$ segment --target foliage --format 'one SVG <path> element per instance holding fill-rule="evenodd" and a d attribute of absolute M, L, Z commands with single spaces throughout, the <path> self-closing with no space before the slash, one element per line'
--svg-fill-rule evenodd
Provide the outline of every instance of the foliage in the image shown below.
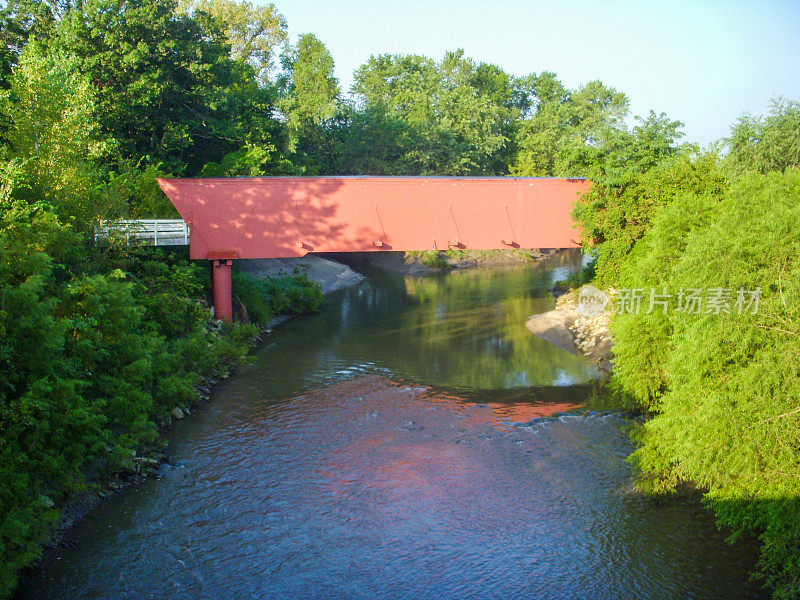
<path fill-rule="evenodd" d="M 281 313 L 296 314 L 310 313 L 319 311 L 322 305 L 323 297 L 320 287 L 301 275 L 285 277 L 267 277 L 263 279 L 253 277 L 236 269 L 233 275 L 233 296 L 244 305 L 252 322 L 262 326 L 267 324 L 271 317 Z"/>
<path fill-rule="evenodd" d="M 197 401 L 196 383 L 223 363 L 243 361 L 253 330 L 237 326 L 221 337 L 211 334 L 208 314 L 193 298 L 204 288 L 196 267 L 185 262 L 171 262 L 158 255 L 150 259 L 133 251 L 118 257 L 107 257 L 98 274 L 87 271 L 99 259 L 75 266 L 58 262 L 59 254 L 82 255 L 81 238 L 60 222 L 48 205 L 6 201 L 0 214 L 0 430 L 2 434 L 0 473 L 0 594 L 12 589 L 17 569 L 31 562 L 58 513 L 53 507 L 86 487 L 88 474 L 100 475 L 132 468 L 131 452 L 156 444 L 157 425 L 163 421 L 172 407 Z M 115 266 L 134 267 L 129 275 Z"/>
<path fill-rule="evenodd" d="M 650 230 L 654 217 L 660 208 L 671 203 L 678 194 L 686 192 L 719 196 L 725 190 L 725 181 L 719 167 L 719 160 L 715 154 L 710 152 L 701 153 L 689 148 L 671 157 L 664 158 L 658 162 L 658 158 L 653 157 L 647 160 L 656 164 L 643 172 L 637 165 L 624 175 L 625 185 L 619 186 L 614 184 L 620 181 L 620 175 L 616 173 L 607 178 L 593 181 L 591 189 L 577 201 L 573 210 L 573 217 L 581 228 L 584 239 L 597 248 L 597 270 L 598 282 L 603 285 L 618 285 L 621 267 L 637 242 Z M 657 151 L 660 155 L 662 144 L 657 144 Z"/>
<path fill-rule="evenodd" d="M 99 207 L 94 196 L 100 181 L 100 172 L 91 161 L 105 156 L 110 142 L 101 138 L 96 120 L 94 91 L 88 80 L 80 71 L 80 64 L 76 58 L 59 51 L 47 52 L 41 43 L 35 41 L 27 45 L 20 58 L 19 64 L 9 79 L 10 89 L 0 97 L 9 126 L 6 136 L 10 149 L 10 158 L 20 158 L 25 181 L 18 181 L 15 189 L 17 194 L 25 198 L 46 199 L 59 209 L 59 215 L 75 217 L 85 225 L 97 214 Z"/>
<path fill-rule="evenodd" d="M 621 288 L 652 290 L 672 289 L 676 266 L 686 247 L 689 235 L 708 224 L 720 209 L 720 199 L 714 195 L 683 192 L 671 203 L 664 206 L 655 216 L 652 228 L 636 245 L 630 255 L 625 260 L 619 280 Z M 615 342 L 615 366 L 613 383 L 616 388 L 635 399 L 640 407 L 648 411 L 658 411 L 660 397 L 666 390 L 669 382 L 665 366 L 673 349 L 671 343 L 671 325 L 663 311 L 656 310 L 649 313 L 645 310 L 632 314 L 622 313 L 615 315 L 611 327 Z"/>
<path fill-rule="evenodd" d="M 800 171 L 793 169 L 781 174 L 747 175 L 733 185 L 720 203 L 699 200 L 693 216 L 680 215 L 678 207 L 658 225 L 664 233 L 684 240 L 677 249 L 666 239 L 651 242 L 648 260 L 666 259 L 659 278 L 671 288 L 724 288 L 734 290 L 729 312 L 692 314 L 669 312 L 658 342 L 664 349 L 658 361 L 631 362 L 636 353 L 635 333 L 641 334 L 650 322 L 620 325 L 632 331 L 617 341 L 621 383 L 630 386 L 632 379 L 642 376 L 665 382 L 658 387 L 658 414 L 637 433 L 641 446 L 632 457 L 643 473 L 645 487 L 657 491 L 673 489 L 680 481 L 694 481 L 707 490 L 706 500 L 722 522 L 737 534 L 747 530 L 759 534 L 764 543 L 760 565 L 761 573 L 779 598 L 797 597 L 800 556 L 800 484 L 795 474 L 800 470 L 800 437 L 798 428 L 800 381 L 797 366 L 800 356 L 800 220 Z M 736 289 L 762 291 L 758 312 L 735 310 Z M 647 402 L 646 389 L 637 389 L 641 402 Z M 689 196 L 681 202 L 684 209 L 693 204 Z M 665 373 L 650 373 L 659 368 Z"/>
<path fill-rule="evenodd" d="M 0 87 L 7 88 L 6 81 L 11 72 L 12 68 L 16 66 L 24 48 L 32 38 L 45 39 L 51 35 L 57 19 L 65 9 L 66 1 L 50 0 L 8 0 L 0 10 Z"/>
<path fill-rule="evenodd" d="M 205 162 L 216 160 L 240 147 L 246 140 L 261 141 L 276 127 L 272 114 L 274 91 L 257 85 L 251 66 L 230 59 L 228 44 L 216 21 L 209 14 L 199 10 L 192 16 L 179 13 L 173 0 L 89 0 L 70 12 L 59 24 L 55 45 L 79 57 L 82 69 L 97 90 L 99 120 L 103 130 L 118 140 L 125 156 L 137 160 L 146 157 L 177 174 L 197 172 Z"/>
<path fill-rule="evenodd" d="M 454 254 L 448 251 L 427 250 L 429 251 L 410 251 L 405 253 L 406 260 L 417 261 L 428 268 L 436 270 L 447 270 L 453 267 L 443 258 L 442 254 L 449 256 L 454 256 Z"/>
<path fill-rule="evenodd" d="M 158 166 L 150 165 L 143 168 L 133 165 L 128 161 L 119 161 L 119 172 L 109 170 L 108 175 L 109 180 L 105 190 L 108 201 L 108 219 L 129 217 L 148 218 L 179 218 L 177 211 L 158 185 L 157 178 L 170 177 L 170 174 L 161 170 Z"/>
<path fill-rule="evenodd" d="M 287 26 L 285 18 L 280 14 L 274 4 L 256 5 L 246 1 L 224 0 L 182 0 L 179 4 L 185 12 L 202 11 L 208 13 L 218 21 L 231 47 L 231 56 L 236 60 L 253 68 L 260 83 L 267 83 L 272 70 L 276 47 L 285 42 L 287 38 Z"/>
<path fill-rule="evenodd" d="M 739 173 L 751 170 L 763 173 L 775 170 L 783 171 L 787 168 L 800 166 L 800 102 L 781 99 L 774 99 L 771 104 L 770 113 L 763 117 L 754 117 L 745 113 L 731 129 L 731 136 L 727 141 L 729 149 L 726 162 L 733 172 Z"/>
<path fill-rule="evenodd" d="M 594 280 L 596 276 L 596 259 L 592 259 L 589 263 L 584 266 L 578 271 L 570 274 L 564 279 L 555 282 L 553 288 L 553 294 L 562 294 L 578 289 Z"/>
<path fill-rule="evenodd" d="M 737 536 L 746 531 L 762 537 L 760 573 L 777 598 L 796 598 L 800 592 L 800 539 L 797 471 L 800 461 L 797 423 L 800 380 L 798 376 L 800 305 L 800 240 L 798 236 L 800 173 L 796 168 L 797 102 L 777 101 L 767 117 L 744 116 L 732 129 L 728 155 L 720 159 L 715 151 L 672 150 L 672 124 L 658 119 L 637 133 L 633 145 L 610 146 L 589 192 L 576 203 L 573 214 L 597 252 L 597 282 L 621 288 L 673 293 L 673 303 L 666 315 L 660 310 L 614 314 L 611 325 L 615 343 L 613 389 L 622 397 L 631 398 L 653 417 L 633 433 L 639 447 L 631 458 L 639 470 L 641 487 L 654 493 L 667 493 L 686 481 L 700 486 L 719 520 Z M 695 288 L 730 289 L 730 312 L 691 314 L 676 311 L 676 293 Z M 761 289 L 761 304 L 756 314 L 734 308 L 738 291 Z"/>
<path fill-rule="evenodd" d="M 259 145 L 246 144 L 238 150 L 232 152 L 223 157 L 219 162 L 207 162 L 199 172 L 199 177 L 245 177 L 260 176 L 266 174 L 277 175 L 294 174 L 295 168 L 291 161 L 278 157 L 276 147 L 271 144 L 263 143 Z M 160 198 L 165 199 L 162 193 Z"/>
<path fill-rule="evenodd" d="M 299 132 L 305 127 L 320 125 L 334 116 L 336 112 L 336 101 L 339 95 L 338 81 L 333 75 L 334 62 L 330 53 L 322 42 L 312 34 L 302 34 L 295 47 L 290 48 L 284 55 L 282 60 L 287 74 L 287 94 L 282 104 L 283 111 L 287 116 L 287 125 L 291 131 Z"/>
<path fill-rule="evenodd" d="M 364 109 L 402 124 L 399 143 L 404 150 L 396 167 L 400 173 L 450 175 L 488 174 L 496 163 L 495 157 L 505 149 L 508 122 L 514 117 L 513 90 L 510 78 L 493 65 L 477 64 L 459 51 L 446 53 L 440 62 L 421 56 L 381 55 L 372 57 L 356 71 L 353 89 Z"/>
<path fill-rule="evenodd" d="M 628 112 L 628 100 L 625 95 L 595 80 L 575 91 L 569 91 L 558 81 L 554 73 L 544 72 L 539 75 L 531 75 L 526 83 L 529 96 L 529 103 L 534 107 L 531 115 L 520 124 L 516 136 L 516 142 L 519 149 L 514 163 L 511 167 L 512 174 L 522 176 L 581 176 L 587 174 L 586 170 L 605 153 L 604 145 L 624 127 L 623 119 Z"/>

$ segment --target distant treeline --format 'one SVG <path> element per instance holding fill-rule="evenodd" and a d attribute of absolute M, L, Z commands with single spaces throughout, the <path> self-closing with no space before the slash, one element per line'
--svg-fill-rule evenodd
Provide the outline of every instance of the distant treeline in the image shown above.
<path fill-rule="evenodd" d="M 155 182 L 158 176 L 324 175 L 328 174 L 588 176 L 596 183 L 574 212 L 598 251 L 597 272 L 603 284 L 762 287 L 762 311 L 752 316 L 620 317 L 615 323 L 618 345 L 617 386 L 657 416 L 642 429 L 636 460 L 652 489 L 666 490 L 681 480 L 699 483 L 724 523 L 764 535 L 763 571 L 780 597 L 798 595 L 798 545 L 798 348 L 797 167 L 798 103 L 777 101 L 767 118 L 741 117 L 729 139 L 708 150 L 680 146 L 681 123 L 653 112 L 630 125 L 626 95 L 597 81 L 569 90 L 549 71 L 518 77 L 454 51 L 437 60 L 422 56 L 374 55 L 355 72 L 353 89 L 344 94 L 333 74 L 333 59 L 321 41 L 309 33 L 288 45 L 286 21 L 274 6 L 224 0 L 9 0 L 0 12 L 0 596 L 11 593 L 19 570 L 35 560 L 64 503 L 103 475 L 133 468 L 135 455 L 157 444 L 157 427 L 173 407 L 192 403 L 200 377 L 243 357 L 254 330 L 240 324 L 218 333 L 198 301 L 208 285 L 205 271 L 177 255 L 91 243 L 91 229 L 101 219 L 174 216 L 174 210 Z M 301 280 L 259 283 L 237 275 L 238 292 L 258 322 L 277 311 L 316 310 L 320 291 Z"/>

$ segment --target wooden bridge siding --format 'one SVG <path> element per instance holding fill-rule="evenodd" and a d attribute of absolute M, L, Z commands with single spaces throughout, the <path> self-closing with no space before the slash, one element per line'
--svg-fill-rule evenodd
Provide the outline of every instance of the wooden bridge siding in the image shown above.
<path fill-rule="evenodd" d="M 235 253 L 238 258 L 276 258 L 302 256 L 310 251 L 327 252 L 446 249 L 449 243 L 458 241 L 468 249 L 495 249 L 508 247 L 502 240 L 510 241 L 522 248 L 578 247 L 578 232 L 573 228 L 569 213 L 577 194 L 589 187 L 587 180 L 506 178 L 453 179 L 449 178 L 282 178 L 207 179 L 163 179 L 158 182 L 192 229 L 191 256 L 197 259 L 208 258 L 209 253 L 227 251 Z M 374 241 L 386 243 L 383 248 L 375 246 Z"/>

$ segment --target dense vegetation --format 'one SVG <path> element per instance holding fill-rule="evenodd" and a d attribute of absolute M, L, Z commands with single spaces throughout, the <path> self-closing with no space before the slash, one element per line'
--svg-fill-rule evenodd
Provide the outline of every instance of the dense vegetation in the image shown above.
<path fill-rule="evenodd" d="M 613 385 L 654 417 L 634 433 L 639 445 L 631 460 L 639 467 L 641 488 L 657 494 L 668 493 L 685 484 L 698 485 L 706 501 L 735 538 L 746 532 L 761 537 L 760 575 L 778 598 L 800 598 L 800 320 L 800 103 L 778 100 L 765 118 L 743 117 L 733 126 L 726 155 L 681 151 L 643 172 L 632 170 L 626 178 L 598 178 L 589 192 L 574 210 L 588 236 L 597 240 L 596 280 L 625 294 L 638 288 L 644 291 L 640 313 L 618 310 L 612 320 L 616 354 Z M 666 311 L 660 304 L 648 314 L 650 292 L 672 294 Z M 697 312 L 687 309 L 689 291 L 699 289 L 706 303 Z M 754 290 L 761 290 L 757 308 L 753 303 Z"/>
<path fill-rule="evenodd" d="M 257 47 L 247 56 L 232 54 L 224 32 L 207 13 L 190 18 L 168 2 L 95 2 L 60 14 L 60 4 L 11 2 L 2 13 L 3 71 L 0 94 L 0 457 L 0 598 L 12 592 L 19 569 L 35 560 L 67 501 L 112 475 L 142 470 L 141 458 L 159 449 L 158 429 L 170 421 L 170 410 L 197 402 L 202 379 L 243 360 L 257 331 L 254 325 L 221 326 L 212 320 L 203 301 L 208 292 L 208 267 L 190 263 L 185 251 L 164 252 L 116 243 L 94 244 L 92 232 L 100 218 L 171 215 L 172 209 L 154 181 L 162 173 L 194 174 L 245 168 L 283 172 L 289 163 L 270 144 L 281 143 L 281 127 L 273 114 L 276 89 L 258 83 L 265 72 L 249 63 L 268 59 Z M 319 310 L 322 293 L 302 277 L 257 281 L 237 273 L 235 290 L 251 321 L 261 325 L 275 313 Z M 264 9 L 252 18 L 262 19 L 272 13 Z"/>
<path fill-rule="evenodd" d="M 727 154 L 678 145 L 681 123 L 652 112 L 629 127 L 626 95 L 596 80 L 569 90 L 550 72 L 517 76 L 454 51 L 437 60 L 417 55 L 377 55 L 357 69 L 350 94 L 343 93 L 333 73 L 333 59 L 321 40 L 308 33 L 287 44 L 287 23 L 275 7 L 228 0 L 8 0 L 0 11 L 0 597 L 12 591 L 18 570 L 34 561 L 63 504 L 97 478 L 131 467 L 133 455 L 157 444 L 157 429 L 172 408 L 193 402 L 199 378 L 243 357 L 255 328 L 237 324 L 219 331 L 200 302 L 207 289 L 207 272 L 179 254 L 92 243 L 92 231 L 99 219 L 176 216 L 155 182 L 158 176 L 322 175 L 326 174 L 588 176 L 596 182 L 574 212 L 598 250 L 596 277 L 606 286 L 762 287 L 764 301 L 757 315 L 620 315 L 613 325 L 618 339 L 616 385 L 656 415 L 638 434 L 642 445 L 634 457 L 651 489 L 662 491 L 688 480 L 701 484 L 721 520 L 736 530 L 750 529 L 764 535 L 763 572 L 779 596 L 798 595 L 797 445 L 798 261 L 797 250 L 798 104 L 780 101 L 766 118 L 742 117 L 727 143 Z M 320 292 L 301 279 L 256 281 L 236 274 L 235 295 L 254 321 L 262 322 L 275 312 L 317 310 Z"/>

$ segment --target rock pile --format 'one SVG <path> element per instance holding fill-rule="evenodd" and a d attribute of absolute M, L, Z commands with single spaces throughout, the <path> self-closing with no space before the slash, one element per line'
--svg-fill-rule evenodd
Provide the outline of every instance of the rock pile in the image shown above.
<path fill-rule="evenodd" d="M 612 310 L 606 311 L 596 316 L 589 316 L 583 315 L 577 311 L 576 301 L 574 292 L 570 292 L 559 297 L 556 302 L 556 310 L 575 314 L 576 318 L 569 327 L 574 339 L 575 346 L 584 354 L 599 365 L 603 370 L 610 371 L 612 366 L 611 361 L 611 349 L 613 344 L 609 324 Z"/>

